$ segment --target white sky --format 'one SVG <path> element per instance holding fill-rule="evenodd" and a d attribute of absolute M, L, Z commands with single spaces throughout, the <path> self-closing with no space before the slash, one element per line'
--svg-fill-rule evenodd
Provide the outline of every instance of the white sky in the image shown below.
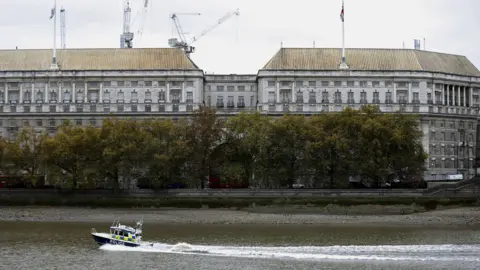
<path fill-rule="evenodd" d="M 228 12 L 240 8 L 240 16 L 231 18 L 195 43 L 197 50 L 191 57 L 204 71 L 212 73 L 244 73 L 255 74 L 279 49 L 282 41 L 284 47 L 313 47 L 314 40 L 317 47 L 341 47 L 341 23 L 340 18 L 341 0 L 169 0 L 149 0 L 150 6 L 143 28 L 143 35 L 134 39 L 134 47 L 168 47 L 168 38 L 177 36 L 172 30 L 173 25 L 169 15 L 174 12 L 199 12 L 202 16 L 179 16 L 184 31 L 192 35 L 198 34 Z M 426 38 L 426 50 L 465 55 L 480 69 L 480 0 L 345 0 L 346 48 L 402 48 L 405 41 L 405 48 L 413 48 L 415 38 L 421 39 Z M 123 0 L 57 0 L 58 10 L 62 5 L 67 11 L 67 48 L 119 48 L 119 36 L 122 30 Z M 0 49 L 51 48 L 53 43 L 53 22 L 49 17 L 54 0 L 0 0 L 0 31 L 3 37 L 0 41 Z M 140 10 L 143 0 L 131 0 L 133 8 L 132 17 Z M 57 23 L 57 43 L 60 47 L 60 27 Z M 139 30 L 138 18 L 132 30 Z"/>

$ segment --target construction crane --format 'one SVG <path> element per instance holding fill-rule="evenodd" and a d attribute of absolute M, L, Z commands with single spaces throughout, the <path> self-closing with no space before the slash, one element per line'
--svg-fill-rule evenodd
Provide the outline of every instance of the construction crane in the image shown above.
<path fill-rule="evenodd" d="M 185 53 L 186 53 L 188 57 L 191 53 L 195 52 L 195 48 L 191 45 L 221 24 L 233 16 L 236 16 L 240 15 L 239 8 L 234 11 L 230 12 L 226 14 L 217 21 L 217 23 L 209 27 L 204 30 L 198 35 L 192 38 L 188 42 L 179 21 L 178 15 L 202 15 L 199 13 L 175 13 L 170 15 L 171 20 L 172 19 L 177 31 L 177 33 L 180 39 L 176 38 L 170 38 L 168 41 L 170 47 L 183 49 Z"/>
<path fill-rule="evenodd" d="M 66 48 L 66 28 L 65 9 L 62 7 L 60 11 L 60 22 L 61 44 L 61 48 L 64 49 Z"/>
<path fill-rule="evenodd" d="M 139 17 L 142 21 L 137 32 L 138 35 L 141 36 L 143 32 L 143 24 L 145 20 L 149 5 L 149 0 L 143 0 L 142 10 L 138 12 L 133 21 L 131 17 L 132 8 L 131 10 L 130 0 L 124 0 L 123 21 L 123 32 L 120 36 L 120 48 L 132 48 L 133 46 L 134 33 L 130 30 L 133 28 L 133 25 Z"/>

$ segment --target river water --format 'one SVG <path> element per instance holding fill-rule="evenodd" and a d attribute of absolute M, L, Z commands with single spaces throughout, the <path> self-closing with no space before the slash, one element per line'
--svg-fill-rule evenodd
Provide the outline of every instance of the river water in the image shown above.
<path fill-rule="evenodd" d="M 155 243 L 153 247 L 131 248 L 115 246 L 97 246 L 90 235 L 91 228 L 95 227 L 97 231 L 107 231 L 110 223 L 46 222 L 0 222 L 1 261 L 0 269 L 193 269 L 197 270 L 238 269 L 396 269 L 480 269 L 480 228 L 375 227 L 310 225 L 195 225 L 191 224 L 181 225 L 147 224 L 144 227 L 144 239 Z"/>

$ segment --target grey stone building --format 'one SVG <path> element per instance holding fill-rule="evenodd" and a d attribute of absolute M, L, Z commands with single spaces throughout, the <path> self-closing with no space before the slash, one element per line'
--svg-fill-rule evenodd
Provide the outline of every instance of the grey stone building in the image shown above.
<path fill-rule="evenodd" d="M 475 151 L 476 125 L 479 114 L 480 71 L 464 56 L 406 49 L 346 49 L 346 58 L 350 69 L 342 70 L 338 68 L 341 57 L 341 49 L 323 49 L 281 48 L 256 75 L 207 75 L 180 50 L 169 48 L 145 49 L 58 49 L 57 58 L 59 69 L 50 70 L 51 50 L 0 50 L 0 136 L 12 139 L 22 126 L 32 126 L 39 130 L 47 129 L 52 135 L 61 123 L 67 119 L 78 125 L 101 125 L 103 119 L 110 116 L 147 118 L 152 117 L 178 117 L 189 116 L 200 104 L 216 107 L 221 115 L 226 116 L 243 111 L 257 111 L 271 115 L 280 115 L 286 112 L 304 114 L 323 113 L 341 111 L 347 107 L 358 108 L 364 104 L 378 104 L 383 112 L 399 111 L 421 114 L 421 126 L 424 133 L 423 145 L 429 155 L 428 174 L 443 176 L 460 172 L 472 175 Z"/>

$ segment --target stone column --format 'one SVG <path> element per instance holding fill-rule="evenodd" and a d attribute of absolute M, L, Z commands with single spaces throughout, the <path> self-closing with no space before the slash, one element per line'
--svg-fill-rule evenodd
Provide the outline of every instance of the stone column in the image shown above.
<path fill-rule="evenodd" d="M 185 81 L 183 81 L 182 84 L 182 88 L 181 95 L 182 93 L 181 103 L 185 103 L 186 101 L 186 96 L 185 85 Z"/>
<path fill-rule="evenodd" d="M 8 102 L 8 84 L 9 83 L 5 82 L 5 86 L 4 97 L 4 103 L 7 104 Z"/>
<path fill-rule="evenodd" d="M 18 83 L 20 84 L 19 87 L 19 104 L 22 104 L 23 102 L 23 82 Z"/>
<path fill-rule="evenodd" d="M 277 79 L 276 84 L 276 102 L 279 103 L 280 103 L 280 83 Z"/>
<path fill-rule="evenodd" d="M 407 103 L 410 103 L 411 104 L 413 99 L 412 86 L 412 82 L 409 82 L 408 85 L 408 90 L 407 95 L 408 93 L 407 99 Z"/>
<path fill-rule="evenodd" d="M 470 98 L 469 102 L 470 100 L 469 105 L 471 107 L 473 107 L 473 89 L 472 87 L 468 87 L 469 91 L 469 100 Z"/>
<path fill-rule="evenodd" d="M 292 103 L 295 103 L 296 101 L 296 83 L 294 79 L 292 82 L 292 91 L 291 89 L 292 93 Z"/>
<path fill-rule="evenodd" d="M 63 103 L 62 96 L 63 98 L 63 82 L 61 82 L 57 84 L 58 86 L 58 92 L 57 103 Z"/>
<path fill-rule="evenodd" d="M 98 102 L 101 103 L 103 103 L 103 81 L 101 81 L 99 87 L 99 98 Z"/>
<path fill-rule="evenodd" d="M 446 85 L 446 106 L 450 106 L 450 85 Z"/>
<path fill-rule="evenodd" d="M 88 101 L 88 88 L 87 81 L 85 81 L 84 86 L 84 103 L 87 103 Z"/>
<path fill-rule="evenodd" d="M 396 87 L 396 83 L 397 82 L 393 81 L 393 94 L 392 92 L 393 98 L 392 96 L 393 101 L 392 101 L 395 105 L 397 102 Z"/>
<path fill-rule="evenodd" d="M 44 97 L 44 102 L 47 103 L 48 103 L 48 96 L 49 86 L 49 82 L 47 82 L 49 81 L 45 82 Z"/>
<path fill-rule="evenodd" d="M 72 103 L 75 103 L 76 101 L 76 83 L 74 80 L 72 83 L 72 92 L 71 90 Z"/>
<path fill-rule="evenodd" d="M 167 81 L 166 84 L 167 89 L 166 94 L 166 103 L 170 103 L 170 81 Z"/>
<path fill-rule="evenodd" d="M 32 82 L 31 85 L 31 89 L 30 102 L 32 103 L 36 103 L 36 99 L 35 86 L 35 82 Z"/>

